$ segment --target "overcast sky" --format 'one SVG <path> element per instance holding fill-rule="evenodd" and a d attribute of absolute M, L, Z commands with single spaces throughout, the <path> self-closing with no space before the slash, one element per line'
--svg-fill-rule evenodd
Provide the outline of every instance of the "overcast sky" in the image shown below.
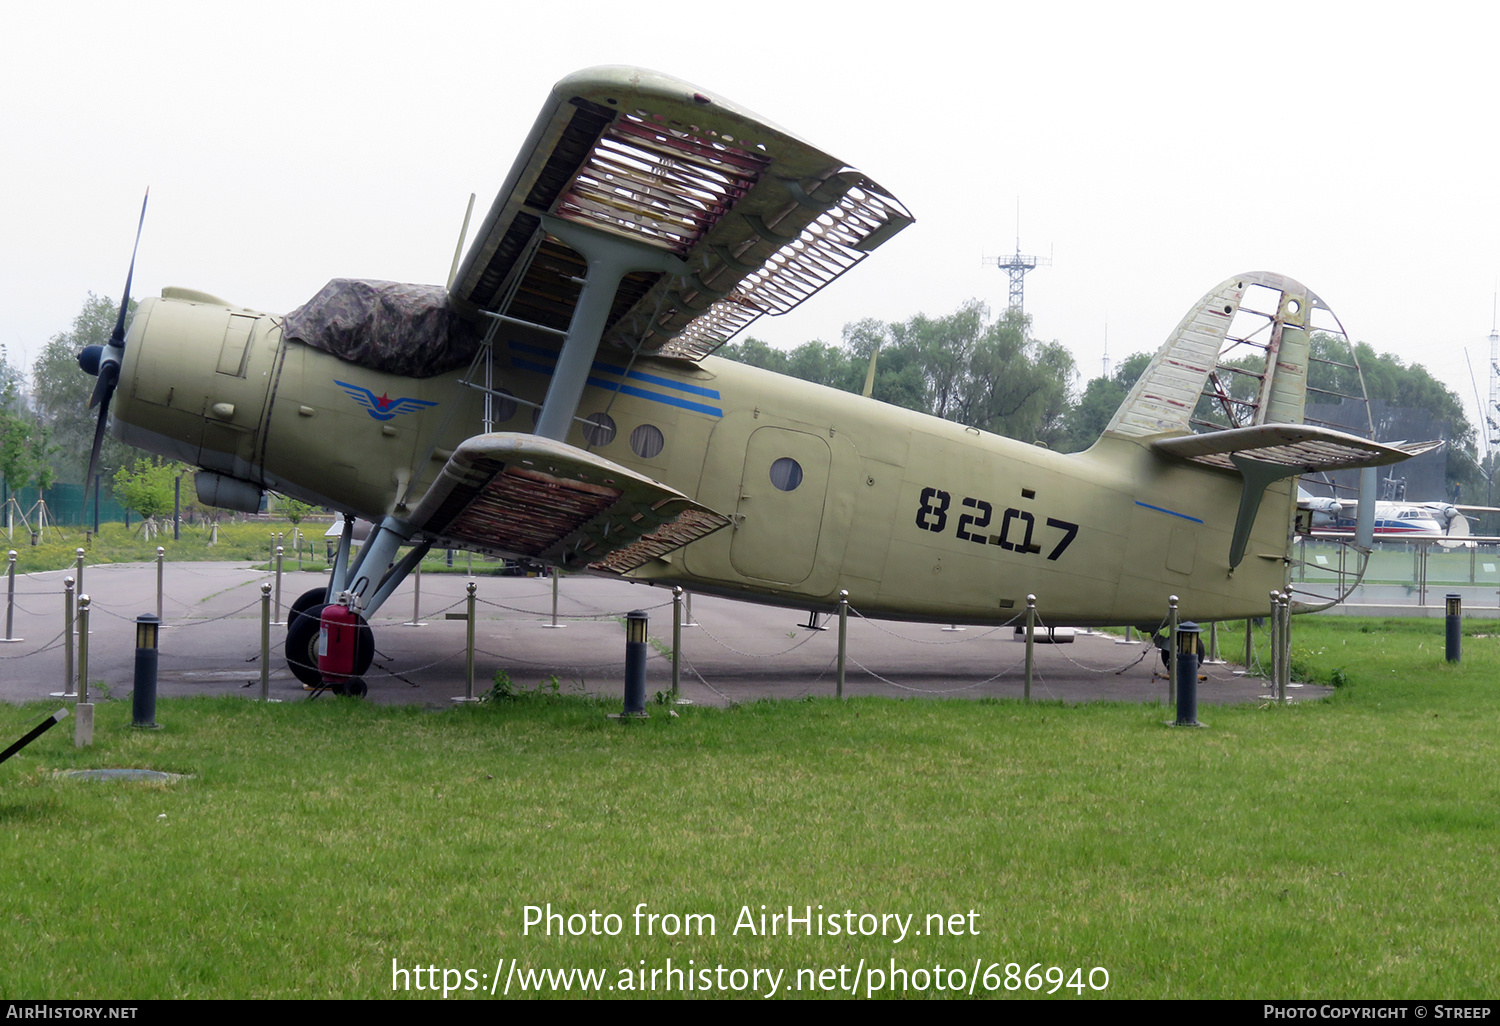
<path fill-rule="evenodd" d="M 152 193 L 134 284 L 137 297 L 182 284 L 258 309 L 284 313 L 336 276 L 443 282 L 469 192 L 487 210 L 552 82 L 592 64 L 636 64 L 686 79 L 764 115 L 870 175 L 906 203 L 918 222 L 799 310 L 755 323 L 749 332 L 787 349 L 813 337 L 836 343 L 846 321 L 946 314 L 974 296 L 1003 311 L 1009 282 L 993 258 L 1015 252 L 1019 197 L 1021 250 L 1053 259 L 1026 278 L 1026 307 L 1037 335 L 1069 346 L 1085 379 L 1099 374 L 1106 341 L 1113 360 L 1158 346 L 1193 301 L 1224 278 L 1248 270 L 1277 270 L 1300 279 L 1330 304 L 1354 338 L 1428 367 L 1471 407 L 1489 392 L 1489 342 L 1497 277 L 1496 10 L 1485 5 L 1384 6 L 1314 2 L 1213 6 L 1197 3 L 926 3 L 887 8 L 811 1 L 707 4 L 319 3 L 50 3 L 8 7 L 0 47 L 0 343 L 29 364 L 49 336 L 68 328 L 88 291 L 119 297 L 143 189 Z"/>

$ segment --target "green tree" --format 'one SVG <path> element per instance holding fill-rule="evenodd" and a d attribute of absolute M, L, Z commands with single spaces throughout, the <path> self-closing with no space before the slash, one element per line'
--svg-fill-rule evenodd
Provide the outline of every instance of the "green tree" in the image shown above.
<path fill-rule="evenodd" d="M 1028 318 L 1011 312 L 991 324 L 986 305 L 973 299 L 948 316 L 933 318 L 921 313 L 904 322 L 885 323 L 869 319 L 845 325 L 841 346 L 812 341 L 787 354 L 754 339 L 719 350 L 723 356 L 847 391 L 862 392 L 872 356 L 877 360 L 872 396 L 879 400 L 1025 440 L 1052 444 L 1061 437 L 1074 365 L 1071 354 L 1057 342 L 1042 343 L 1030 337 Z"/>
<path fill-rule="evenodd" d="M 114 496 L 125 508 L 139 514 L 145 520 L 147 536 L 152 533 L 156 518 L 171 510 L 173 505 L 175 478 L 183 466 L 152 456 L 141 456 L 116 471 L 112 479 Z"/>
<path fill-rule="evenodd" d="M 77 363 L 77 354 L 88 345 L 107 343 L 118 314 L 118 304 L 113 300 L 90 293 L 69 331 L 58 333 L 51 338 L 33 364 L 33 398 L 38 419 L 49 432 L 53 445 L 49 459 L 57 477 L 63 480 L 82 482 L 86 474 L 99 412 L 87 406 L 96 380 L 81 370 Z M 135 450 L 106 434 L 101 451 L 101 472 L 122 467 L 135 456 Z"/>
<path fill-rule="evenodd" d="M 1148 353 L 1136 353 L 1120 362 L 1111 377 L 1100 376 L 1089 381 L 1078 401 L 1071 406 L 1064 417 L 1063 438 L 1058 447 L 1063 451 L 1072 452 L 1087 449 L 1099 438 L 1153 357 Z"/>

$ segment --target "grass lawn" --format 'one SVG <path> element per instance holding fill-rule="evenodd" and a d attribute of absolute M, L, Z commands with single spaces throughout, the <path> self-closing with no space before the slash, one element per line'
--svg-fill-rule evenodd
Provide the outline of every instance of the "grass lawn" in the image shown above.
<path fill-rule="evenodd" d="M 156 732 L 131 731 L 127 703 L 100 705 L 95 746 L 75 750 L 70 718 L 0 768 L 1 887 L 0 998 L 390 997 L 487 996 L 496 971 L 515 997 L 524 978 L 545 994 L 581 992 L 579 977 L 532 979 L 536 971 L 596 970 L 600 987 L 709 988 L 708 992 L 811 997 L 823 985 L 932 996 L 957 989 L 1029 994 L 1026 976 L 1054 997 L 1479 998 L 1500 992 L 1495 961 L 1500 638 L 1468 636 L 1462 665 L 1444 664 L 1440 623 L 1298 617 L 1293 665 L 1302 679 L 1344 682 L 1332 699 L 1285 708 L 1258 706 L 1202 710 L 1208 730 L 1169 729 L 1161 706 L 867 699 L 756 703 L 728 709 L 652 707 L 650 722 L 616 723 L 588 700 L 540 693 L 436 713 L 331 700 L 264 707 L 239 699 L 161 701 Z M 95 783 L 59 778 L 57 769 L 136 766 L 192 775 L 175 783 Z M 8 743 L 54 708 L 0 707 L 0 741 Z"/>

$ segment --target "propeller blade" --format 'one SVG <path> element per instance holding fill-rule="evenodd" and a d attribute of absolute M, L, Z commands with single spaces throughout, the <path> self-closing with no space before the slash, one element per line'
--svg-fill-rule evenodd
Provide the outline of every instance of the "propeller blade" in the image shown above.
<path fill-rule="evenodd" d="M 90 487 L 97 489 L 96 479 L 97 469 L 108 417 L 108 401 L 100 406 L 99 415 L 93 441 L 87 476 L 85 482 L 84 496 L 86 507 Z"/>
<path fill-rule="evenodd" d="M 149 197 L 149 187 L 144 196 L 130 263 L 115 325 L 108 342 L 99 355 L 97 362 L 98 378 L 88 404 L 90 409 L 102 404 L 107 407 L 109 398 L 118 379 L 119 365 L 123 354 L 125 335 L 125 324 L 128 314 L 134 267 Z"/>
<path fill-rule="evenodd" d="M 149 195 L 149 186 L 144 196 L 136 236 L 116 324 L 109 341 L 110 346 L 123 348 L 124 338 L 124 330 L 133 278 L 133 270 L 144 221 Z"/>

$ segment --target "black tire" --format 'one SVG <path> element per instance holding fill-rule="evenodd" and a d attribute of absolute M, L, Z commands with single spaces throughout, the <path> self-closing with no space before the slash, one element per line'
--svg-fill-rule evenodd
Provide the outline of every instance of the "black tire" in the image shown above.
<path fill-rule="evenodd" d="M 287 618 L 288 630 L 302 616 L 315 606 L 321 606 L 327 603 L 327 588 L 317 588 L 306 592 L 296 599 L 290 608 Z"/>
<path fill-rule="evenodd" d="M 367 695 L 368 689 L 364 679 L 357 677 L 353 677 L 346 680 L 343 684 L 342 695 L 349 697 L 362 699 Z"/>
<path fill-rule="evenodd" d="M 323 683 L 317 667 L 317 652 L 321 623 L 319 617 L 324 606 L 316 605 L 302 610 L 300 615 L 291 618 L 288 629 L 285 653 L 288 666 L 296 678 L 306 686 L 315 687 Z M 361 676 L 368 671 L 374 656 L 373 632 L 361 615 L 356 640 L 354 675 Z"/>

